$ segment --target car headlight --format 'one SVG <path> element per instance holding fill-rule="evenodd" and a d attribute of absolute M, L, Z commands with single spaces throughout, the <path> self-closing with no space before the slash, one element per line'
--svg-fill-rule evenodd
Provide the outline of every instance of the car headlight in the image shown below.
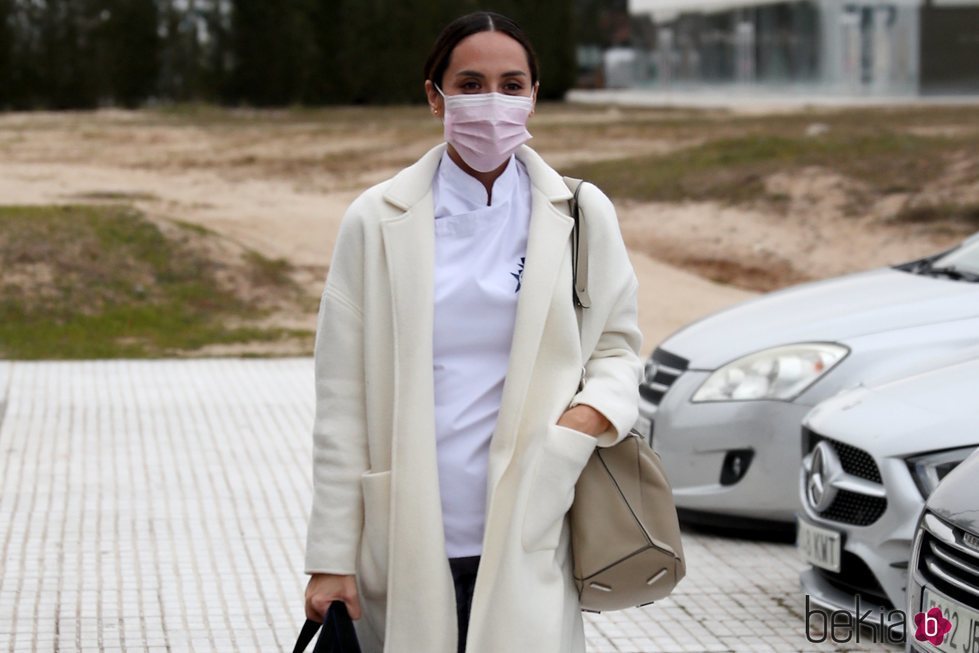
<path fill-rule="evenodd" d="M 909 458 L 906 461 L 913 477 L 924 499 L 928 498 L 945 476 L 968 457 L 978 447 L 972 446 L 925 454 Z"/>
<path fill-rule="evenodd" d="M 771 348 L 745 356 L 723 366 L 712 373 L 691 398 L 693 402 L 775 399 L 788 400 L 795 397 L 807 388 L 844 358 L 849 351 L 846 346 L 830 343 L 802 343 Z"/>

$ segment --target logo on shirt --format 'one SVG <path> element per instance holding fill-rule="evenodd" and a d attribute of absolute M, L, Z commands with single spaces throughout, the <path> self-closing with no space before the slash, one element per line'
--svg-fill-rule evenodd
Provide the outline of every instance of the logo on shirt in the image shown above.
<path fill-rule="evenodd" d="M 520 262 L 518 266 L 518 271 L 510 274 L 515 278 L 516 282 L 515 293 L 519 292 L 521 285 L 522 279 L 522 275 L 524 267 L 525 257 L 521 257 Z"/>

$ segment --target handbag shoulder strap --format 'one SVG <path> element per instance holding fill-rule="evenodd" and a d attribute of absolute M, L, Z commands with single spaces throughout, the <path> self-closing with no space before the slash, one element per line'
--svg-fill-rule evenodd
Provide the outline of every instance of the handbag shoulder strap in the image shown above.
<path fill-rule="evenodd" d="M 585 233 L 584 218 L 581 212 L 579 200 L 579 193 L 585 182 L 579 179 L 565 176 L 564 180 L 566 184 L 573 193 L 572 197 L 569 201 L 569 209 L 574 222 L 572 234 L 572 251 L 573 295 L 575 307 L 588 308 L 591 304 L 587 286 L 588 276 L 588 255 L 587 238 Z"/>

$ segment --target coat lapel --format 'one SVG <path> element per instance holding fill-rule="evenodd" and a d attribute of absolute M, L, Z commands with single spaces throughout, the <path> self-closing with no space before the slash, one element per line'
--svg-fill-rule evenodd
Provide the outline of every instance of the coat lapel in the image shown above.
<path fill-rule="evenodd" d="M 516 321 L 498 418 L 490 449 L 487 519 L 491 513 L 496 488 L 510 464 L 518 444 L 519 428 L 528 396 L 531 392 L 531 381 L 551 305 L 560 280 L 563 258 L 570 250 L 570 234 L 574 221 L 567 213 L 567 201 L 572 195 L 562 178 L 529 147 L 523 145 L 516 154 L 526 167 L 531 181 L 532 206 L 523 279 L 517 306 Z M 567 290 L 570 294 L 570 277 Z"/>
<path fill-rule="evenodd" d="M 434 256 L 434 205 L 431 187 L 445 144 L 440 144 L 395 177 L 385 194 L 385 199 L 405 212 L 380 221 L 391 295 L 390 299 L 393 318 L 395 396 L 393 413 L 390 575 L 388 589 L 387 650 L 450 651 L 454 640 L 455 622 L 454 590 L 445 552 L 436 453 L 433 380 Z M 527 168 L 531 180 L 532 202 L 526 257 L 507 372 L 497 424 L 491 441 L 488 487 L 490 509 L 496 487 L 514 455 L 520 423 L 546 321 L 574 221 L 554 205 L 572 197 L 562 180 L 534 151 L 524 145 L 516 154 Z M 433 611 L 440 612 L 445 628 L 431 628 Z"/>
<path fill-rule="evenodd" d="M 395 357 L 392 362 L 395 382 L 391 452 L 392 467 L 388 595 L 385 651 L 453 651 L 455 624 L 454 590 L 444 544 L 435 442 L 434 398 L 432 361 L 434 244 L 434 212 L 431 184 L 441 152 L 436 148 L 396 176 L 384 198 L 406 212 L 380 221 L 389 282 Z"/>
<path fill-rule="evenodd" d="M 500 409 L 490 451 L 491 455 L 488 494 L 491 501 L 496 486 L 509 465 L 516 448 L 520 421 L 530 389 L 531 381 L 549 311 L 568 244 L 573 221 L 570 217 L 559 212 L 540 189 L 532 186 L 532 209 L 522 284 L 518 299 L 515 326 Z M 567 288 L 570 294 L 570 277 Z"/>

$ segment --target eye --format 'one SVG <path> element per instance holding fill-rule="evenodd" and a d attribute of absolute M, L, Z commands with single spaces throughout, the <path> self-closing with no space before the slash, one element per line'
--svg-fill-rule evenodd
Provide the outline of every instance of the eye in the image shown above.
<path fill-rule="evenodd" d="M 480 86 L 478 82 L 474 81 L 467 81 L 462 84 L 461 87 L 463 90 L 470 91 L 475 91 L 479 90 Z"/>
<path fill-rule="evenodd" d="M 504 89 L 509 92 L 514 93 L 520 93 L 523 89 L 523 85 L 517 82 L 511 82 L 504 85 Z"/>

